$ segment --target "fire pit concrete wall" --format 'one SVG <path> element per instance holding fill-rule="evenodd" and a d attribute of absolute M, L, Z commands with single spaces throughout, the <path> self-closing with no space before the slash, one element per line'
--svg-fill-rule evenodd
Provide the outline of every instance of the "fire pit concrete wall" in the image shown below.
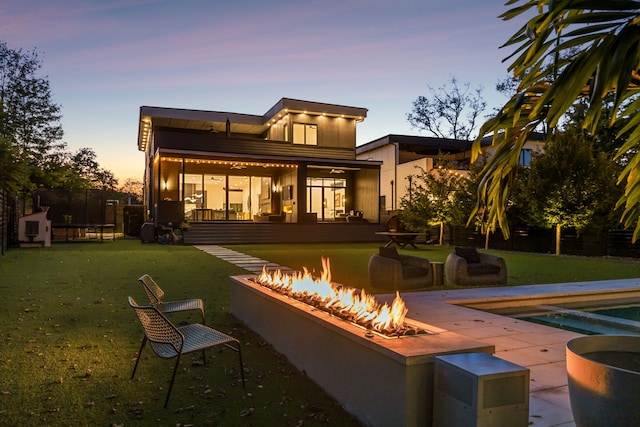
<path fill-rule="evenodd" d="M 365 329 L 254 283 L 251 276 L 233 276 L 231 280 L 231 311 L 233 315 L 259 334 L 328 393 L 343 405 L 345 409 L 367 426 L 432 426 L 433 413 L 434 357 L 439 355 L 472 352 L 494 353 L 494 347 L 462 336 L 411 320 L 406 321 L 433 333 L 397 338 L 387 338 L 377 334 L 367 337 Z"/>

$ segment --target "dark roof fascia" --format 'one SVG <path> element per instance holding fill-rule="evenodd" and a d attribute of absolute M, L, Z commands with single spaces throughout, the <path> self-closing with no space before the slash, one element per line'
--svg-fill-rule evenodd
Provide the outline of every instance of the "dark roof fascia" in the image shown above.
<path fill-rule="evenodd" d="M 161 148 L 156 150 L 155 155 L 167 155 L 181 157 L 200 158 L 205 159 L 214 158 L 235 161 L 274 162 L 296 164 L 316 165 L 323 166 L 342 166 L 347 167 L 378 168 L 382 165 L 381 161 L 354 160 L 344 159 L 331 159 L 290 156 L 257 155 L 253 154 L 240 154 L 220 152 L 178 150 Z"/>
<path fill-rule="evenodd" d="M 344 116 L 361 120 L 367 117 L 367 108 L 345 106 L 341 105 L 302 100 L 287 98 L 282 98 L 262 116 L 265 123 L 278 114 L 284 111 L 301 112 L 306 111 L 310 113 L 321 114 L 325 114 L 333 116 Z"/>
<path fill-rule="evenodd" d="M 219 122 L 224 123 L 228 119 L 233 122 L 257 125 L 263 125 L 262 116 L 256 115 L 227 112 L 200 110 L 172 108 L 144 106 L 140 107 L 140 118 L 147 116 L 160 118 L 192 120 L 196 121 Z"/>
<path fill-rule="evenodd" d="M 527 141 L 540 141 L 544 142 L 547 138 L 547 134 L 542 132 L 531 132 L 528 136 Z M 492 143 L 493 133 L 482 138 L 481 142 L 481 146 L 484 147 L 486 146 L 490 146 Z"/>
<path fill-rule="evenodd" d="M 423 136 L 417 136 L 390 134 L 388 135 L 360 146 L 356 147 L 356 154 L 361 154 L 384 146 L 390 144 L 398 144 L 401 150 L 410 152 L 423 153 L 429 155 L 436 155 L 441 152 L 444 153 L 459 153 L 470 150 L 471 145 L 470 141 Z"/>

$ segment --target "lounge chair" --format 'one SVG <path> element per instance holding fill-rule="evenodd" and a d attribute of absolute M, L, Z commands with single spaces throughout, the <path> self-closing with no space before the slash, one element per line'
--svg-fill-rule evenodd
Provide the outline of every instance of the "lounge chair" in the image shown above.
<path fill-rule="evenodd" d="M 493 255 L 485 253 L 480 253 L 473 247 L 456 247 L 455 252 L 448 255 L 445 264 L 445 273 L 446 279 L 449 284 L 460 286 L 478 286 L 503 285 L 507 283 L 507 269 L 506 264 L 503 258 Z"/>
<path fill-rule="evenodd" d="M 139 306 L 132 297 L 128 297 L 128 303 L 134 310 L 144 330 L 144 336 L 134 367 L 131 378 L 133 380 L 144 347 L 148 340 L 154 353 L 159 357 L 165 359 L 177 358 L 164 404 L 165 409 L 170 397 L 181 355 L 201 350 L 203 354 L 203 363 L 206 364 L 206 357 L 205 350 L 214 346 L 223 345 L 237 352 L 239 357 L 241 378 L 243 387 L 245 386 L 244 372 L 240 344 L 238 340 L 221 332 L 201 324 L 189 324 L 185 326 L 176 327 L 166 318 L 159 309 L 153 306 Z"/>
<path fill-rule="evenodd" d="M 171 313 L 194 310 L 199 310 L 202 318 L 202 324 L 206 324 L 205 320 L 204 305 L 203 300 L 198 298 L 164 302 L 164 297 L 165 293 L 157 284 L 150 275 L 146 274 L 138 279 L 146 293 L 150 304 L 158 309 L 163 313 Z"/>

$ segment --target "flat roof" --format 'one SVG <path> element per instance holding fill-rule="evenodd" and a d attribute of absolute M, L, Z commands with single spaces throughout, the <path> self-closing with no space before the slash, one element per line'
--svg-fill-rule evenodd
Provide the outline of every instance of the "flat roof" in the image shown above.
<path fill-rule="evenodd" d="M 400 150 L 425 155 L 436 155 L 440 153 L 458 153 L 470 150 L 472 141 L 466 141 L 453 139 L 422 136 L 415 136 L 390 134 L 360 146 L 356 147 L 356 154 L 361 154 L 384 146 L 390 144 L 399 144 Z"/>
<path fill-rule="evenodd" d="M 344 106 L 333 104 L 287 98 L 282 98 L 263 115 L 248 114 L 229 112 L 172 108 L 149 106 L 141 106 L 140 110 L 138 138 L 138 147 L 140 151 L 144 151 L 150 135 L 151 126 L 157 126 L 195 130 L 203 130 L 219 132 L 225 132 L 228 120 L 231 133 L 260 134 L 266 131 L 272 123 L 284 114 L 297 113 L 349 118 L 359 121 L 365 120 L 368 109 L 364 108 Z"/>

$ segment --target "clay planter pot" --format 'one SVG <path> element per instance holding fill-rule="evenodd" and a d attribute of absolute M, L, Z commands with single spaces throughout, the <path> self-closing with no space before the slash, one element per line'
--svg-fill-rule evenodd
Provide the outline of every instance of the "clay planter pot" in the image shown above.
<path fill-rule="evenodd" d="M 573 416 L 577 427 L 627 426 L 640 426 L 640 336 L 608 335 L 596 335 L 576 338 L 568 342 L 566 352 L 566 359 L 568 378 L 568 385 Z"/>

